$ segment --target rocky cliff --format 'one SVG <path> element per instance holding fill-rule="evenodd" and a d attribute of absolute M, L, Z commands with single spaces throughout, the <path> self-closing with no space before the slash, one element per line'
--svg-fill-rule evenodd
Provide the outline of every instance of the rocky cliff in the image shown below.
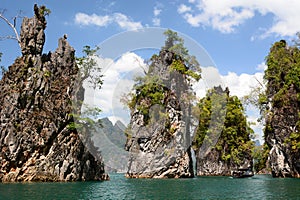
<path fill-rule="evenodd" d="M 299 120 L 298 112 L 300 112 L 299 101 L 297 98 L 297 94 L 300 92 L 292 85 L 289 89 L 285 95 L 281 100 L 287 103 L 279 107 L 273 107 L 271 110 L 272 114 L 269 115 L 267 119 L 267 126 L 268 126 L 265 130 L 265 141 L 269 146 L 270 152 L 269 150 L 268 163 L 272 171 L 272 175 L 275 177 L 296 177 L 300 178 L 300 152 L 298 148 L 292 148 L 293 145 L 291 135 L 297 133 L 297 124 Z"/>
<path fill-rule="evenodd" d="M 130 104 L 131 112 L 131 118 L 130 123 L 126 131 L 127 136 L 126 149 L 130 153 L 128 169 L 125 177 L 136 178 L 169 178 L 194 177 L 190 145 L 190 122 L 188 98 L 189 94 L 189 87 L 186 75 L 175 70 L 176 63 L 185 69 L 186 67 L 176 54 L 166 50 L 162 50 L 159 54 L 152 57 L 152 62 L 146 76 L 137 84 Z"/>
<path fill-rule="evenodd" d="M 295 130 L 296 125 L 299 120 L 297 113 L 299 113 L 299 102 L 297 98 L 297 93 L 296 89 L 292 85 L 288 91 L 287 91 L 285 99 L 288 103 L 282 106 L 272 108 L 272 115 L 270 115 L 267 121 L 267 125 L 269 126 L 265 131 L 265 139 L 270 148 L 268 160 L 272 173 L 273 177 L 300 177 L 300 151 L 296 149 L 291 148 L 292 144 L 287 140 Z"/>
<path fill-rule="evenodd" d="M 300 70 L 299 63 L 300 53 L 299 46 L 289 46 L 283 39 L 281 41 L 274 43 L 270 50 L 266 63 L 268 67 L 265 72 L 265 79 L 267 83 L 265 98 L 261 98 L 266 111 L 265 140 L 269 148 L 268 163 L 271 169 L 273 177 L 296 177 L 300 178 L 300 135 L 299 131 L 300 121 L 299 117 L 300 109 L 300 80 L 299 82 Z"/>
<path fill-rule="evenodd" d="M 0 181 L 4 182 L 25 181 L 69 181 L 100 180 L 108 178 L 104 172 L 104 165 L 101 155 L 93 156 L 85 146 L 82 141 L 77 131 L 69 129 L 68 125 L 74 121 L 70 114 L 74 112 L 72 102 L 83 100 L 84 89 L 77 83 L 78 73 L 78 68 L 75 62 L 75 51 L 66 40 L 66 36 L 58 40 L 58 47 L 54 53 L 42 54 L 43 47 L 45 40 L 44 30 L 46 27 L 46 21 L 43 12 L 44 7 L 34 6 L 35 14 L 33 18 L 24 18 L 20 33 L 22 56 L 16 59 L 15 62 L 4 75 L 0 83 L 0 174 Z"/>
<path fill-rule="evenodd" d="M 193 142 L 193 146 L 196 150 L 197 170 L 197 175 L 204 176 L 218 176 L 223 175 L 227 176 L 231 175 L 232 171 L 239 169 L 250 169 L 251 171 L 253 165 L 251 152 L 254 145 L 250 138 L 251 133 L 253 132 L 247 123 L 243 107 L 239 99 L 235 96 L 230 96 L 228 88 L 224 91 L 220 86 L 212 89 L 207 93 L 206 97 L 202 98 L 198 104 L 198 109 L 199 123 Z"/>

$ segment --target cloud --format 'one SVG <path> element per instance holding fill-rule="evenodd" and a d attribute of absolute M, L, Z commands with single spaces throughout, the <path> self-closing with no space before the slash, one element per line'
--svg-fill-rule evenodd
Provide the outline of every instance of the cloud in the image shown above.
<path fill-rule="evenodd" d="M 248 20 L 253 18 L 256 15 L 264 16 L 270 13 L 273 17 L 273 24 L 269 27 L 259 27 L 265 30 L 261 37 L 267 37 L 273 34 L 277 36 L 294 36 L 300 29 L 300 1 L 294 0 L 289 0 L 285 1 L 279 0 L 267 0 L 263 1 L 259 0 L 248 1 L 224 0 L 190 0 L 189 2 L 193 9 L 188 6 L 181 4 L 178 8 L 178 13 L 182 15 L 185 20 L 192 26 L 196 27 L 203 26 L 209 26 L 223 33 L 233 33 L 237 28 Z M 194 13 L 193 10 L 197 10 Z"/>
<path fill-rule="evenodd" d="M 239 75 L 233 72 L 229 72 L 225 75 L 220 75 L 217 68 L 213 67 L 202 67 L 202 74 L 201 72 L 202 78 L 198 83 L 194 84 L 194 90 L 195 90 L 198 97 L 204 97 L 206 93 L 207 90 L 212 88 L 215 86 L 222 86 L 223 88 L 228 87 L 231 95 L 235 95 L 241 98 L 250 93 L 252 89 L 259 86 L 263 81 L 263 77 L 264 73 L 262 72 L 258 72 L 254 74 L 246 74 L 244 73 Z M 257 65 L 261 67 L 262 64 Z"/>
<path fill-rule="evenodd" d="M 185 4 L 181 4 L 178 8 L 178 10 L 177 10 L 179 14 L 182 14 L 188 12 L 192 10 L 190 6 L 186 6 Z"/>
<path fill-rule="evenodd" d="M 153 12 L 154 16 L 156 16 L 160 15 L 160 14 L 162 10 L 157 7 L 154 7 L 154 11 Z"/>
<path fill-rule="evenodd" d="M 120 13 L 116 13 L 114 16 L 115 21 L 122 29 L 129 30 L 136 30 L 142 28 L 143 28 L 143 27 L 140 22 L 134 22 L 129 19 L 126 15 Z"/>
<path fill-rule="evenodd" d="M 115 13 L 111 15 L 105 15 L 103 16 L 94 14 L 90 15 L 83 13 L 77 13 L 75 16 L 75 23 L 81 25 L 85 26 L 94 25 L 101 27 L 106 26 L 113 23 L 117 24 L 119 27 L 125 30 L 136 30 L 144 27 L 143 26 L 141 23 L 142 22 L 136 22 L 132 21 L 129 17 L 121 13 Z"/>
<path fill-rule="evenodd" d="M 153 10 L 153 13 L 154 17 L 152 19 L 153 26 L 160 26 L 161 22 L 160 18 L 159 17 L 162 11 L 162 9 L 163 5 L 159 3 L 156 3 L 156 5 Z"/>
<path fill-rule="evenodd" d="M 84 85 L 85 89 L 85 103 L 92 107 L 96 106 L 102 110 L 101 117 L 108 117 L 111 119 L 116 119 L 120 120 L 124 123 L 128 123 L 130 118 L 128 109 L 124 109 L 124 105 L 121 103 L 120 99 L 126 94 L 130 92 L 134 83 L 134 77 L 143 74 L 143 68 L 147 68 L 147 67 L 143 59 L 134 53 L 128 52 L 122 55 L 118 60 L 114 61 L 108 58 L 100 58 L 102 57 L 96 59 L 97 65 L 101 67 L 103 75 L 104 75 L 102 88 L 99 90 L 95 90 L 87 84 Z"/>
<path fill-rule="evenodd" d="M 89 15 L 88 15 L 84 13 L 77 13 L 75 16 L 75 23 L 82 25 L 96 25 L 101 27 L 104 26 L 109 25 L 107 24 L 111 23 L 112 19 L 111 17 L 107 15 L 103 16 L 99 16 L 95 14 Z"/>
<path fill-rule="evenodd" d="M 235 95 L 241 98 L 242 97 L 250 93 L 252 89 L 259 86 L 259 84 L 263 82 L 263 74 L 262 72 L 258 72 L 254 74 L 245 74 L 245 73 L 238 75 L 236 73 L 232 72 L 228 72 L 228 74 L 224 76 L 221 76 L 225 84 L 229 89 L 230 90 L 230 94 Z"/>
<path fill-rule="evenodd" d="M 265 71 L 267 68 L 267 64 L 266 66 L 265 62 L 262 62 L 262 63 L 258 65 L 255 69 L 258 71 Z"/>
<path fill-rule="evenodd" d="M 152 21 L 153 25 L 156 26 L 160 26 L 161 21 L 160 18 L 153 18 Z"/>

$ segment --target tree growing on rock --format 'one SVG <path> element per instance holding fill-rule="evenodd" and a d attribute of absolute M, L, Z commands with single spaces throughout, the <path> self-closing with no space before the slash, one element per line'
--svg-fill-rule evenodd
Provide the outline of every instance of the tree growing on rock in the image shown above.
<path fill-rule="evenodd" d="M 253 144 L 251 138 L 253 131 L 247 122 L 243 107 L 241 101 L 235 96 L 230 96 L 228 88 L 224 90 L 219 86 L 208 91 L 206 96 L 200 100 L 197 106 L 199 123 L 193 142 L 193 146 L 196 150 L 197 154 L 197 171 L 198 175 L 230 175 L 231 171 L 240 168 L 252 168 L 252 154 Z"/>
<path fill-rule="evenodd" d="M 85 144 L 92 144 L 91 140 L 80 137 L 85 132 L 79 132 L 84 130 L 70 129 L 69 126 L 74 120 L 73 114 L 74 110 L 74 106 L 73 102 L 81 102 L 85 99 L 83 95 L 84 90 L 78 77 L 79 71 L 75 56 L 75 50 L 68 42 L 66 37 L 58 39 L 58 46 L 56 50 L 47 54 L 42 53 L 44 42 L 44 30 L 46 27 L 46 22 L 44 17 L 45 9 L 34 6 L 35 15 L 31 18 L 24 17 L 20 36 L 22 56 L 16 59 L 13 65 L 11 65 L 0 81 L 0 133 L 1 137 L 0 148 L 1 152 L 0 157 L 0 182 L 43 181 L 71 181 L 102 180 L 108 178 L 104 170 L 104 164 L 100 152 L 92 145 Z M 75 110 L 81 110 L 81 103 Z"/>
<path fill-rule="evenodd" d="M 133 178 L 172 178 L 193 177 L 194 173 L 192 164 L 190 135 L 191 117 L 191 106 L 190 102 L 193 98 L 192 83 L 200 79 L 200 71 L 199 64 L 196 59 L 188 54 L 188 50 L 184 47 L 182 38 L 178 37 L 177 33 L 170 30 L 165 31 L 166 41 L 165 45 L 161 50 L 158 55 L 152 55 L 151 62 L 145 76 L 137 78 L 130 99 L 126 102 L 131 112 L 131 118 L 130 123 L 126 131 L 127 141 L 124 149 L 130 152 L 129 168 L 125 176 Z"/>
<path fill-rule="evenodd" d="M 300 127 L 300 120 L 299 116 L 300 110 L 300 55 L 299 44 L 296 42 L 294 46 L 289 46 L 285 40 L 281 40 L 274 43 L 271 48 L 266 60 L 267 67 L 264 78 L 267 83 L 266 89 L 263 95 L 264 98 L 260 102 L 263 108 L 266 108 L 267 112 L 265 119 L 266 122 L 264 132 L 265 141 L 268 146 L 269 151 L 268 160 L 274 177 L 300 177 L 300 135 L 299 131 Z"/>

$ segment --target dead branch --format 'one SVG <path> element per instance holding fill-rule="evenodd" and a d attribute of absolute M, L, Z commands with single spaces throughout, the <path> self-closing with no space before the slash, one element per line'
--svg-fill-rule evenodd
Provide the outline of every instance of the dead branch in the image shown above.
<path fill-rule="evenodd" d="M 17 40 L 20 47 L 21 49 L 21 43 L 18 32 L 17 31 L 15 25 L 16 27 L 16 20 L 17 16 L 14 17 L 13 20 L 14 21 L 13 24 L 3 15 L 3 11 L 1 14 L 0 12 L 0 18 L 3 20 L 11 27 L 15 34 L 15 36 L 8 36 L 0 37 L 0 39 L 13 39 Z"/>

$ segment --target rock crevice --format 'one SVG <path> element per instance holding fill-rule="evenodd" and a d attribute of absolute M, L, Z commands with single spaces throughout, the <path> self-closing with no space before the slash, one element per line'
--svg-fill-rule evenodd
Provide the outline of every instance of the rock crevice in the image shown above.
<path fill-rule="evenodd" d="M 40 15 L 40 9 L 35 5 L 35 16 L 32 18 L 24 18 L 21 30 L 21 43 L 22 57 L 17 58 L 14 63 L 4 75 L 0 83 L 0 174 L 0 181 L 4 182 L 25 181 L 70 181 L 93 180 L 101 180 L 107 177 L 104 171 L 104 166 L 101 155 L 94 157 L 84 145 L 77 130 L 68 129 L 68 125 L 74 120 L 71 115 L 74 111 L 72 102 L 78 100 L 83 100 L 82 92 L 83 88 L 78 85 L 78 68 L 75 61 L 75 51 L 69 44 L 65 38 L 59 39 L 58 49 L 53 53 L 42 54 L 43 47 L 45 39 L 44 29 L 46 28 L 46 21 L 44 16 Z"/>
<path fill-rule="evenodd" d="M 188 84 L 185 75 L 171 70 L 170 64 L 176 59 L 174 53 L 162 49 L 159 55 L 152 59 L 152 63 L 146 76 L 150 79 L 155 79 L 141 86 L 141 90 L 149 87 L 151 91 L 144 95 L 137 90 L 136 103 L 131 110 L 131 120 L 127 132 L 127 140 L 125 148 L 130 154 L 128 169 L 125 177 L 136 178 L 171 178 L 194 177 L 193 168 L 191 161 L 191 155 L 189 152 L 190 142 L 190 133 L 187 127 L 190 125 L 188 120 L 188 102 L 185 95 L 188 95 Z"/>

